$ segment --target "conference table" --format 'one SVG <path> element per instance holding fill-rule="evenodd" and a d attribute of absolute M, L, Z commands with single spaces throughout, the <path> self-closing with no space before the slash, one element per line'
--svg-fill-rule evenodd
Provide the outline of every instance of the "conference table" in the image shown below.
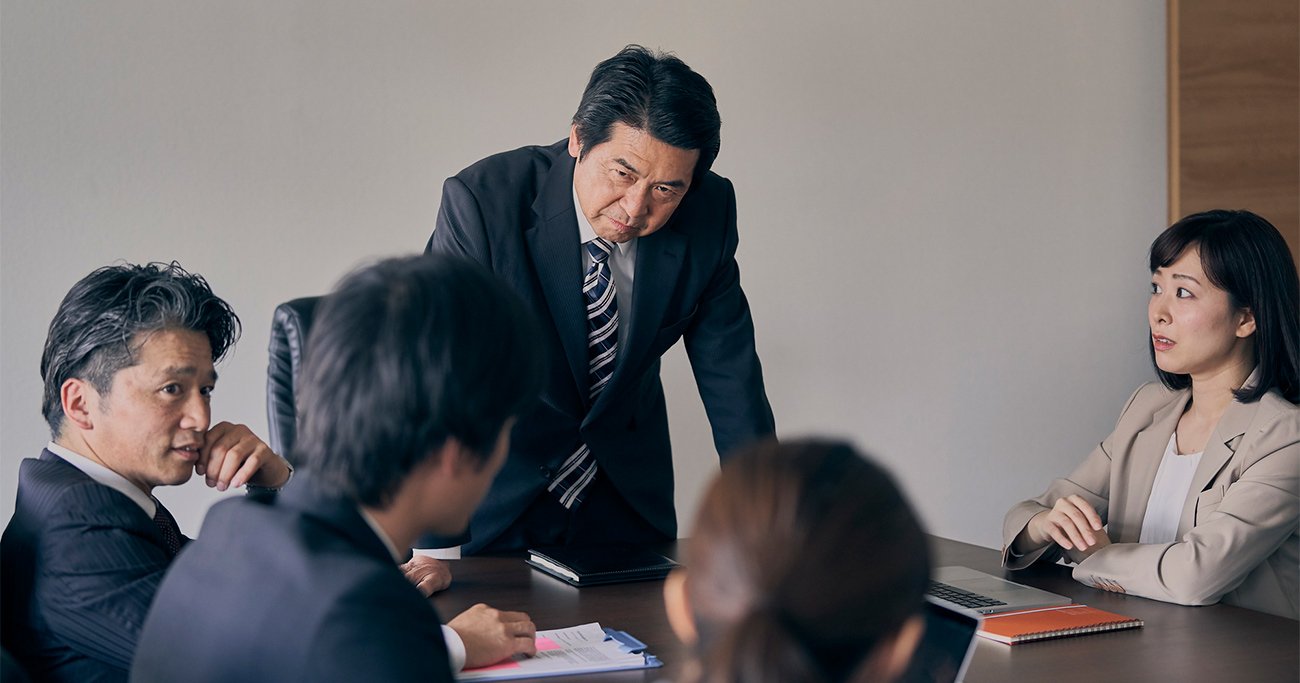
<path fill-rule="evenodd" d="M 1076 602 L 1145 620 L 1144 628 L 1007 646 L 980 638 L 965 680 L 972 683 L 1016 681 L 1111 683 L 1121 681 L 1294 682 L 1300 679 L 1300 622 L 1227 605 L 1186 607 L 1089 588 L 1072 580 L 1068 566 L 1048 565 L 1011 573 L 1002 571 L 996 550 L 931 536 L 935 565 L 963 565 L 1071 597 Z M 554 681 L 674 681 L 689 652 L 673 635 L 663 610 L 661 581 L 575 588 L 530 568 L 521 557 L 473 557 L 452 561 L 453 585 L 433 599 L 445 619 L 479 602 L 529 613 L 539 629 L 561 628 L 592 622 L 623 630 L 643 641 L 665 664 L 664 668 L 546 679 Z M 675 545 L 660 549 L 675 557 Z"/>

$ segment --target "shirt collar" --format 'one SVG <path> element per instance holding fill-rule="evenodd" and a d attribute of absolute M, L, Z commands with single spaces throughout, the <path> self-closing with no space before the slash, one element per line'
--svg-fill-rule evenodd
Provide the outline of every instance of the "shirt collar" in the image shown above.
<path fill-rule="evenodd" d="M 597 238 L 594 228 L 583 212 L 577 193 L 576 185 L 572 189 L 572 193 L 579 234 L 579 244 L 585 244 Z M 621 256 L 628 256 L 635 245 L 637 237 L 625 242 L 615 243 Z"/>
<path fill-rule="evenodd" d="M 358 506 L 357 508 L 360 514 L 373 531 L 383 543 L 396 563 L 403 564 L 404 556 L 398 553 L 398 549 L 373 516 L 362 507 Z"/>
<path fill-rule="evenodd" d="M 121 492 L 141 507 L 150 518 L 155 517 L 157 504 L 153 498 L 138 488 L 124 477 L 108 468 L 70 449 L 51 441 L 45 446 L 47 450 L 77 468 L 98 483 Z"/>

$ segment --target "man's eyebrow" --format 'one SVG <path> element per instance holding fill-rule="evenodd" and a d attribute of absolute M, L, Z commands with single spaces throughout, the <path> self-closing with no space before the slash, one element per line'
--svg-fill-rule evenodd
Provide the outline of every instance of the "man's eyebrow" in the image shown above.
<path fill-rule="evenodd" d="M 668 181 L 660 181 L 653 184 L 662 185 L 679 189 L 687 186 L 686 182 L 682 180 L 672 180 Z M 638 170 L 623 158 L 614 158 L 613 161 L 619 164 L 632 173 L 640 175 Z"/>
<path fill-rule="evenodd" d="M 640 172 L 626 160 L 620 157 L 621 158 L 614 158 L 613 161 L 618 164 L 622 166 L 628 170 L 634 173 L 639 174 Z"/>
<path fill-rule="evenodd" d="M 199 371 L 198 367 L 186 365 L 187 366 L 167 366 L 160 371 L 162 375 L 170 377 L 193 377 L 199 375 Z M 211 380 L 214 384 L 219 376 L 215 369 L 211 371 Z"/>

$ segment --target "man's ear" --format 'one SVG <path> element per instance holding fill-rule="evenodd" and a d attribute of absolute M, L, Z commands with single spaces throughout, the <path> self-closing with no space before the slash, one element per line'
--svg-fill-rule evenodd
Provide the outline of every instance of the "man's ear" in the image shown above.
<path fill-rule="evenodd" d="M 451 480 L 461 473 L 466 465 L 466 460 L 463 446 L 457 439 L 449 437 L 443 443 L 434 457 L 435 467 L 440 477 Z"/>
<path fill-rule="evenodd" d="M 98 408 L 101 397 L 91 384 L 85 380 L 77 378 L 68 378 L 62 385 L 60 389 L 61 404 L 64 415 L 64 420 L 72 424 L 81 430 L 90 430 L 94 428 L 92 413 Z"/>
<path fill-rule="evenodd" d="M 686 645 L 693 645 L 697 639 L 697 632 L 686 588 L 686 569 L 679 568 L 672 571 L 665 580 L 664 587 L 664 598 L 666 612 L 670 626 L 679 639 Z"/>
<path fill-rule="evenodd" d="M 1237 338 L 1248 338 L 1256 332 L 1256 320 L 1252 309 L 1248 308 L 1242 309 L 1241 317 L 1236 332 Z"/>
<path fill-rule="evenodd" d="M 455 437 L 448 437 L 435 457 L 440 475 L 450 480 L 477 475 L 486 465 L 486 461 L 479 455 L 472 451 Z"/>
<path fill-rule="evenodd" d="M 571 156 L 576 159 L 580 158 L 582 147 L 579 138 L 576 124 L 570 126 L 571 127 L 568 144 L 568 151 Z"/>

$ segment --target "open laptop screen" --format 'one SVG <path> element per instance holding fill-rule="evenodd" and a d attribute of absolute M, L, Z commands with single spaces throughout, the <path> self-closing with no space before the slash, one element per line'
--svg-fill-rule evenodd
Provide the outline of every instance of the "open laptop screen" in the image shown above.
<path fill-rule="evenodd" d="M 953 610 L 938 604 L 927 597 L 925 612 L 925 632 L 907 671 L 899 680 L 903 683 L 956 683 L 962 680 L 974 650 L 976 633 L 980 623 L 980 617 L 974 612 Z"/>

